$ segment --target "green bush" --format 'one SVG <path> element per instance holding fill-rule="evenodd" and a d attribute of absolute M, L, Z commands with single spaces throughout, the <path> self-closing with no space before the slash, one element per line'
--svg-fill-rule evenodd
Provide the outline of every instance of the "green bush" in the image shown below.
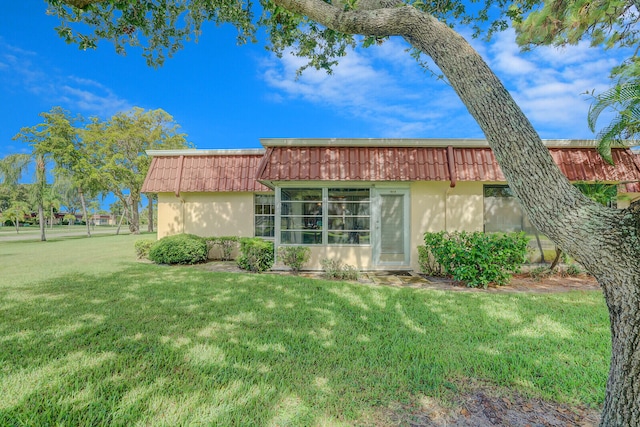
<path fill-rule="evenodd" d="M 138 259 L 148 258 L 151 247 L 155 244 L 156 240 L 146 239 L 140 239 L 142 240 L 137 240 L 134 244 L 135 249 L 137 258 Z"/>
<path fill-rule="evenodd" d="M 303 265 L 309 261 L 311 251 L 309 247 L 301 246 L 288 246 L 284 247 L 279 247 L 278 255 L 283 264 L 291 268 L 292 272 L 296 274 L 301 270 Z"/>
<path fill-rule="evenodd" d="M 324 258 L 326 259 L 321 260 L 321 265 L 325 273 L 325 277 L 329 279 L 338 280 L 358 280 L 359 276 L 359 272 L 354 266 L 348 265 L 343 264 L 341 260 L 335 259 L 328 259 Z"/>
<path fill-rule="evenodd" d="M 236 236 L 222 236 L 220 237 L 212 237 L 206 238 L 207 244 L 210 249 L 216 247 L 220 249 L 221 257 L 222 261 L 228 261 L 232 259 L 233 250 L 237 248 L 240 238 Z"/>
<path fill-rule="evenodd" d="M 240 254 L 237 260 L 239 268 L 253 272 L 262 272 L 271 269 L 274 263 L 274 247 L 273 242 L 258 238 L 240 238 Z"/>
<path fill-rule="evenodd" d="M 450 275 L 456 280 L 466 283 L 470 287 L 486 287 L 491 283 L 502 285 L 508 282 L 512 273 L 518 272 L 525 261 L 528 241 L 524 233 L 498 234 L 488 234 L 480 232 L 451 232 L 453 233 L 440 232 L 436 233 L 425 233 L 425 244 L 437 263 L 441 265 L 446 275 Z"/>
<path fill-rule="evenodd" d="M 208 256 L 208 249 L 207 244 L 204 238 L 190 234 L 177 234 L 179 235 L 168 236 L 161 239 L 154 243 L 149 252 L 148 258 L 158 264 L 194 264 L 206 261 Z"/>
<path fill-rule="evenodd" d="M 567 275 L 572 276 L 577 276 L 581 274 L 583 272 L 582 271 L 579 265 L 575 264 L 571 264 L 567 267 L 566 271 Z"/>

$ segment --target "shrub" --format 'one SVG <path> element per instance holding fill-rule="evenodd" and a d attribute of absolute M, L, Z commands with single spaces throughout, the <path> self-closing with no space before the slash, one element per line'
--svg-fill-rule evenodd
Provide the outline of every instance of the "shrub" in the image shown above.
<path fill-rule="evenodd" d="M 443 266 L 436 262 L 434 257 L 426 246 L 421 245 L 417 247 L 418 251 L 418 262 L 422 273 L 431 276 L 445 276 Z"/>
<path fill-rule="evenodd" d="M 134 244 L 135 249 L 137 258 L 138 259 L 148 258 L 149 253 L 151 248 L 156 241 L 149 239 L 140 239 L 142 240 L 137 240 Z"/>
<path fill-rule="evenodd" d="M 341 260 L 335 259 L 326 259 L 326 258 L 320 261 L 325 274 L 325 277 L 329 279 L 342 280 L 358 280 L 359 276 L 359 271 L 354 267 L 350 265 L 344 265 Z"/>
<path fill-rule="evenodd" d="M 582 271 L 579 265 L 575 264 L 571 264 L 567 267 L 566 271 L 567 275 L 572 276 L 577 276 L 581 274 L 583 272 Z"/>
<path fill-rule="evenodd" d="M 274 260 L 274 247 L 273 242 L 258 238 L 240 238 L 240 254 L 237 260 L 239 268 L 253 272 L 261 272 L 269 270 L 273 266 Z"/>
<path fill-rule="evenodd" d="M 529 276 L 537 280 L 541 280 L 542 279 L 550 276 L 553 275 L 554 271 L 549 268 L 545 266 L 539 266 L 534 268 L 529 271 Z"/>
<path fill-rule="evenodd" d="M 180 234 L 166 237 L 165 237 L 154 243 L 149 252 L 149 259 L 159 264 L 193 264 L 203 262 L 207 260 L 208 252 L 208 248 L 204 238 L 190 234 Z"/>
<path fill-rule="evenodd" d="M 466 283 L 470 287 L 487 287 L 491 282 L 499 285 L 508 283 L 512 273 L 518 272 L 525 261 L 528 241 L 524 233 L 498 234 L 488 234 L 480 232 L 451 232 L 453 233 L 440 232 L 436 233 L 425 233 L 425 244 L 437 263 L 441 265 L 445 274 L 451 276 L 456 280 Z"/>
<path fill-rule="evenodd" d="M 278 255 L 283 264 L 291 268 L 292 272 L 296 274 L 301 270 L 303 265 L 307 263 L 310 257 L 311 252 L 309 247 L 299 246 L 288 246 L 284 247 L 279 247 Z"/>
<path fill-rule="evenodd" d="M 233 250 L 237 248 L 240 238 L 236 236 L 223 236 L 219 237 L 211 237 L 206 239 L 209 250 L 215 247 L 220 248 L 221 258 L 224 261 L 228 261 L 232 259 Z"/>

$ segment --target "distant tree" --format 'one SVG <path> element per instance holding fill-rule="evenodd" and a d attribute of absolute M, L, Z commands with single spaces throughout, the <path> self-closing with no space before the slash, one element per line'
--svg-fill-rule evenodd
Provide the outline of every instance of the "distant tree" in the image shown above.
<path fill-rule="evenodd" d="M 139 206 L 141 201 L 141 188 L 150 164 L 150 159 L 146 154 L 146 150 L 183 148 L 189 146 L 185 138 L 186 135 L 178 132 L 179 127 L 170 115 L 161 109 L 144 111 L 144 109 L 135 107 L 131 111 L 115 115 L 107 122 L 94 117 L 81 134 L 87 150 L 91 155 L 91 161 L 96 169 L 100 171 L 102 181 L 106 188 L 116 196 L 127 209 L 130 230 L 134 235 L 140 232 Z"/>
<path fill-rule="evenodd" d="M 57 179 L 64 180 L 67 190 L 67 195 L 75 195 L 79 199 L 84 218 L 88 218 L 87 205 L 87 199 L 91 199 L 101 192 L 105 191 L 105 185 L 99 170 L 91 161 L 92 153 L 88 152 L 85 145 L 79 135 L 79 130 L 75 125 L 84 121 L 83 117 L 72 117 L 70 112 L 59 107 L 54 107 L 48 112 L 39 114 L 44 119 L 43 123 L 30 128 L 25 128 L 15 137 L 30 142 L 41 153 L 46 153 L 54 162 L 54 172 Z M 87 220 L 87 237 L 91 236 L 90 226 Z"/>
<path fill-rule="evenodd" d="M 13 201 L 26 201 L 25 187 L 19 184 L 20 179 L 31 161 L 31 157 L 27 154 L 12 154 L 0 159 L 0 212 L 9 207 Z"/>
<path fill-rule="evenodd" d="M 148 232 L 151 232 L 150 233 L 154 232 L 154 214 L 155 210 L 154 205 L 155 207 L 154 202 L 157 201 L 157 194 L 147 194 L 148 203 L 147 208 L 147 212 Z"/>
<path fill-rule="evenodd" d="M 50 228 L 53 228 L 55 216 L 55 211 L 59 211 L 61 204 L 60 200 L 59 195 L 55 189 L 55 185 L 50 185 L 47 189 L 44 195 L 43 204 L 45 211 L 45 217 L 49 220 Z"/>
<path fill-rule="evenodd" d="M 15 227 L 16 233 L 19 233 L 20 222 L 24 221 L 27 217 L 31 215 L 31 210 L 29 206 L 26 202 L 18 202 L 13 203 L 10 207 L 4 210 L 1 215 L 3 221 L 11 221 Z"/>
<path fill-rule="evenodd" d="M 31 194 L 31 199 L 37 208 L 42 241 L 46 241 L 44 206 L 47 189 L 47 164 L 52 158 L 57 165 L 60 146 L 66 151 L 73 151 L 73 147 L 69 147 L 68 142 L 70 137 L 74 132 L 67 119 L 66 112 L 58 107 L 54 107 L 50 112 L 39 114 L 43 119 L 43 123 L 30 127 L 23 127 L 15 137 L 13 138 L 29 144 L 32 150 L 32 157 L 35 163 L 35 182 Z"/>
<path fill-rule="evenodd" d="M 65 222 L 66 220 L 69 227 L 73 224 L 75 223 L 76 217 L 74 214 L 68 213 L 64 215 L 63 219 Z"/>

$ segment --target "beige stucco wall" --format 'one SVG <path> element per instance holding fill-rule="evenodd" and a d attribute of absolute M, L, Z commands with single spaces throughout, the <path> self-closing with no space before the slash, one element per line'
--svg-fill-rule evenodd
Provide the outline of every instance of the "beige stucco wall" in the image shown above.
<path fill-rule="evenodd" d="M 483 231 L 483 184 L 474 182 L 458 182 L 455 187 L 451 188 L 449 182 L 414 182 L 411 186 L 410 198 L 411 202 L 410 257 L 410 267 L 414 270 L 419 271 L 417 246 L 424 244 L 423 236 L 426 231 L 435 232 L 444 230 L 451 231 Z"/>
<path fill-rule="evenodd" d="M 324 259 L 337 259 L 342 261 L 343 265 L 348 265 L 353 266 L 360 270 L 372 270 L 374 267 L 372 263 L 372 246 L 309 246 L 311 252 L 309 262 L 305 263 L 304 270 L 322 270 L 321 261 Z M 288 269 L 277 260 L 274 269 Z"/>
<path fill-rule="evenodd" d="M 252 237 L 254 233 L 253 211 L 254 207 L 253 193 L 240 193 L 228 192 L 226 193 L 184 193 L 178 198 L 172 193 L 159 193 L 158 198 L 158 238 L 180 233 L 189 233 L 204 236 L 229 236 Z"/>

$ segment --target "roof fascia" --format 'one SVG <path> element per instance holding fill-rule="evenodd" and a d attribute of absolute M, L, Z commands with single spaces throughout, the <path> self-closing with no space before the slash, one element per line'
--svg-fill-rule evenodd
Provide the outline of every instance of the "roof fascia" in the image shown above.
<path fill-rule="evenodd" d="M 157 157 L 166 156 L 210 156 L 249 155 L 262 155 L 265 153 L 265 149 L 261 148 L 257 148 L 253 149 L 190 149 L 168 150 L 146 150 L 146 155 Z"/>
<path fill-rule="evenodd" d="M 452 146 L 455 148 L 488 148 L 489 145 L 486 139 L 461 138 L 427 139 L 383 138 L 263 138 L 259 140 L 264 147 L 445 147 Z M 542 142 L 549 148 L 570 148 L 593 147 L 597 146 L 597 140 L 583 139 L 546 139 Z"/>

